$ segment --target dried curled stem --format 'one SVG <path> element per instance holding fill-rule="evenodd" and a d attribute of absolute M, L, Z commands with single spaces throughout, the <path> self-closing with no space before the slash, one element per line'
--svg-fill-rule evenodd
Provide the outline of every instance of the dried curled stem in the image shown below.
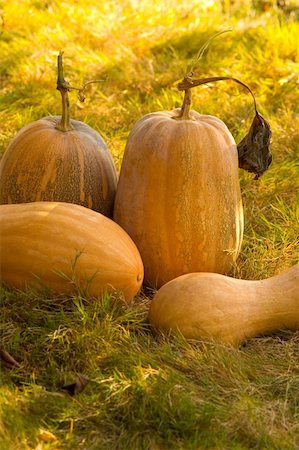
<path fill-rule="evenodd" d="M 92 80 L 83 84 L 81 88 L 73 87 L 74 86 L 69 86 L 68 90 L 77 90 L 78 92 L 78 98 L 80 102 L 84 102 L 86 97 L 85 96 L 85 91 L 87 86 L 93 83 L 105 82 L 104 81 L 106 80 Z"/>
<path fill-rule="evenodd" d="M 63 63 L 62 61 L 63 51 L 60 51 L 57 60 L 57 69 L 58 73 L 57 78 L 57 90 L 59 90 L 61 94 L 62 104 L 62 109 L 61 120 L 57 123 L 56 128 L 61 131 L 66 132 L 72 130 L 73 128 L 70 122 L 69 106 L 70 108 L 68 93 L 70 89 L 70 85 L 64 78 Z"/>
<path fill-rule="evenodd" d="M 247 89 L 250 93 L 253 99 L 255 112 L 257 112 L 257 107 L 255 97 L 252 91 L 249 87 L 249 86 L 244 83 L 236 78 L 227 76 L 219 77 L 213 77 L 203 78 L 195 80 L 187 76 L 177 86 L 180 91 L 184 90 L 185 91 L 194 87 L 212 82 L 220 81 L 225 80 L 231 80 L 241 85 Z"/>

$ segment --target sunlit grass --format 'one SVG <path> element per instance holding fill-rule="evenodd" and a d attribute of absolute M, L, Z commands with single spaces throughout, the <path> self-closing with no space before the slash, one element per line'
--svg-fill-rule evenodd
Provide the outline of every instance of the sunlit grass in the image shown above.
<path fill-rule="evenodd" d="M 79 104 L 75 92 L 70 93 L 72 117 L 84 121 L 101 133 L 107 143 L 119 171 L 127 137 L 134 123 L 146 113 L 181 106 L 182 95 L 175 86 L 183 78 L 189 64 L 208 37 L 220 30 L 231 30 L 213 41 L 195 69 L 195 76 L 233 75 L 246 83 L 254 90 L 260 112 L 271 123 L 273 163 L 269 170 L 256 182 L 251 175 L 239 170 L 245 216 L 245 235 L 241 253 L 233 272 L 236 277 L 259 279 L 272 275 L 298 262 L 299 123 L 298 52 L 299 14 L 296 2 L 289 1 L 285 11 L 275 5 L 264 7 L 263 2 L 237 1 L 107 1 L 12 0 L 0 6 L 0 154 L 4 151 L 11 138 L 27 123 L 48 115 L 60 114 L 60 96 L 56 89 L 56 60 L 59 50 L 64 50 L 65 77 L 74 87 L 94 78 L 106 81 L 88 87 L 85 104 Z M 280 333 L 274 336 L 253 339 L 241 348 L 229 348 L 205 342 L 187 342 L 180 336 L 155 336 L 147 323 L 148 297 L 137 298 L 135 304 L 126 309 L 108 297 L 97 303 L 79 296 L 72 298 L 55 298 L 33 292 L 21 293 L 2 289 L 1 294 L 1 312 L 0 331 L 3 345 L 21 364 L 20 369 L 2 370 L 0 396 L 0 447 L 4 449 L 152 449 L 295 449 L 299 446 L 298 363 L 299 346 L 298 333 Z M 247 131 L 254 114 L 252 100 L 243 89 L 230 82 L 198 87 L 193 94 L 193 108 L 202 113 L 216 115 L 225 121 L 238 143 Z M 77 372 L 89 377 L 90 382 L 81 394 L 72 398 L 60 390 L 63 383 L 73 379 Z M 54 442 L 43 440 L 40 428 L 50 431 L 58 438 Z"/>

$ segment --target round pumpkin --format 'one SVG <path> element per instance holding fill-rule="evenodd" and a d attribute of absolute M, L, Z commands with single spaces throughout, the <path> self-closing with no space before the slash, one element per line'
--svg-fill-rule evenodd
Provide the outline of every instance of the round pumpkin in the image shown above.
<path fill-rule="evenodd" d="M 202 115 L 193 110 L 183 113 L 181 109 L 148 114 L 139 120 L 134 126 L 128 138 L 123 159 L 114 206 L 114 220 L 124 228 L 136 243 L 144 263 L 146 284 L 152 287 L 158 288 L 170 280 L 185 273 L 202 271 L 224 273 L 228 272 L 239 254 L 243 233 L 243 212 L 238 174 L 238 155 L 235 142 L 226 125 L 218 118 L 208 115 Z"/>
<path fill-rule="evenodd" d="M 114 198 L 116 190 L 117 180 L 116 170 L 111 156 L 104 141 L 98 133 L 86 124 L 75 120 L 70 120 L 72 130 L 62 131 L 56 128 L 61 119 L 60 115 L 41 119 L 27 125 L 19 131 L 6 150 L 0 163 L 0 203 L 19 203 L 39 201 L 55 201 L 75 203 L 95 210 L 107 216 L 112 216 Z"/>
<path fill-rule="evenodd" d="M 6 150 L 0 164 L 0 204 L 40 201 L 54 201 L 75 203 L 102 213 L 107 216 L 112 217 L 114 200 L 117 182 L 117 177 L 115 165 L 106 145 L 100 134 L 83 122 L 70 119 L 68 92 L 72 87 L 63 79 L 62 52 L 58 55 L 58 76 L 57 89 L 60 90 L 62 101 L 62 116 L 46 117 L 28 124 L 19 131 Z"/>
<path fill-rule="evenodd" d="M 47 202 L 33 202 L 20 204 L 0 205 L 0 279 L 11 287 L 23 290 L 31 286 L 45 286 L 58 293 L 76 293 L 81 288 L 92 296 L 99 297 L 106 292 L 121 292 L 126 303 L 131 301 L 138 292 L 143 280 L 143 264 L 139 253 L 134 243 L 124 230 L 110 219 L 101 214 L 84 207 L 69 203 Z"/>

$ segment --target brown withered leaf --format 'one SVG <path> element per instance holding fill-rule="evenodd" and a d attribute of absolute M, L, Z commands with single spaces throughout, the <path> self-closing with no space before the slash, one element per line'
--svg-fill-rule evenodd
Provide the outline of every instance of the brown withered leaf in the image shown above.
<path fill-rule="evenodd" d="M 239 162 L 239 167 L 256 175 L 254 179 L 257 180 L 269 167 L 272 161 L 272 155 L 270 150 L 271 130 L 269 123 L 256 111 L 256 113 L 248 133 L 237 146 Z"/>
<path fill-rule="evenodd" d="M 78 394 L 82 392 L 85 388 L 89 382 L 88 378 L 82 375 L 77 373 L 76 375 L 77 375 L 74 381 L 69 383 L 64 384 L 61 388 L 62 390 L 67 391 L 69 395 L 73 396 Z"/>
<path fill-rule="evenodd" d="M 0 357 L 1 363 L 3 363 L 5 367 L 9 368 L 10 369 L 16 368 L 20 368 L 20 364 L 5 350 L 1 347 L 0 348 Z"/>

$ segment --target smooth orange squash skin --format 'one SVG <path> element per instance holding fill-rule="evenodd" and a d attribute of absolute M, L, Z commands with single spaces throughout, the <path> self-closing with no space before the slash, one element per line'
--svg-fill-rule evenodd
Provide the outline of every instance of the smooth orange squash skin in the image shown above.
<path fill-rule="evenodd" d="M 170 280 L 182 274 L 197 271 L 227 273 L 239 254 L 243 233 L 243 212 L 238 175 L 238 159 L 235 141 L 224 123 L 215 117 L 200 114 L 194 111 L 190 111 L 191 120 L 178 120 L 179 110 L 153 113 L 145 116 L 135 124 L 128 138 L 121 169 L 115 201 L 114 220 L 124 228 L 135 242 L 143 259 L 145 270 L 145 284 L 158 288 Z"/>
<path fill-rule="evenodd" d="M 70 120 L 73 130 L 64 132 L 54 128 L 60 120 L 60 116 L 53 116 L 44 118 L 31 123 L 22 128 L 11 142 L 4 154 L 0 164 L 0 204 L 40 201 L 54 201 L 76 203 L 102 213 L 108 217 L 112 217 L 114 199 L 116 190 L 117 180 L 116 170 L 111 156 L 104 141 L 98 133 L 83 122 Z"/>
<path fill-rule="evenodd" d="M 262 280 L 246 280 L 236 279 L 219 274 L 205 273 L 192 273 L 181 276 L 164 285 L 155 295 L 151 303 L 149 313 L 149 320 L 155 328 L 163 330 L 178 330 L 187 338 L 206 340 L 215 340 L 227 344 L 237 345 L 249 338 L 283 329 L 299 330 L 299 263 L 289 269 L 273 277 Z"/>
<path fill-rule="evenodd" d="M 103 215 L 84 207 L 69 203 L 47 202 L 34 202 L 22 204 L 0 205 L 0 279 L 11 287 L 23 290 L 28 286 L 43 284 L 58 293 L 69 293 L 76 292 L 77 287 L 87 290 L 91 296 L 99 297 L 105 292 L 121 292 L 125 301 L 129 302 L 137 293 L 142 283 L 143 277 L 143 265 L 139 252 L 130 237 L 114 222 Z"/>

